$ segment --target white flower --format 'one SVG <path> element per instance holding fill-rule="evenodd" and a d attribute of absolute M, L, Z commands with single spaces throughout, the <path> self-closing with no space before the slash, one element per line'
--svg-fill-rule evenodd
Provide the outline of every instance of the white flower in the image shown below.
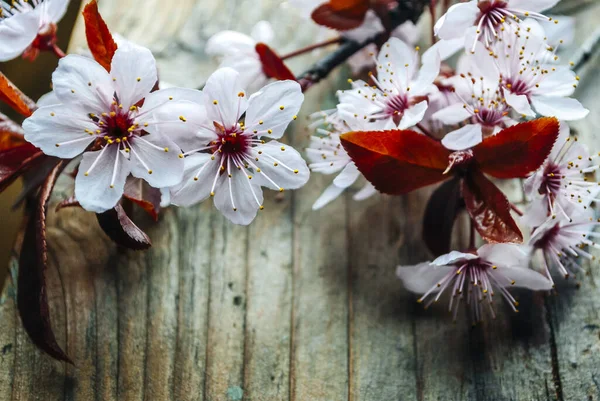
<path fill-rule="evenodd" d="M 377 77 L 371 75 L 374 87 L 362 81 L 351 82 L 353 89 L 339 92 L 340 107 L 359 113 L 361 117 L 377 119 L 386 119 L 394 121 L 401 130 L 414 126 L 422 120 L 428 106 L 426 96 L 438 90 L 433 83 L 439 73 L 440 63 L 440 58 L 437 51 L 423 57 L 423 65 L 419 71 L 419 55 L 417 50 L 413 49 L 397 38 L 392 38 L 383 45 L 377 59 Z"/>
<path fill-rule="evenodd" d="M 550 269 L 555 268 L 566 278 L 582 270 L 578 262 L 582 257 L 589 260 L 596 258 L 584 249 L 587 245 L 596 248 L 600 248 L 591 238 L 600 237 L 599 233 L 593 231 L 600 223 L 591 217 L 592 213 L 586 212 L 577 215 L 571 221 L 557 220 L 550 218 L 535 230 L 529 242 L 534 249 L 541 251 L 542 255 L 541 259 L 544 272 L 550 281 L 554 283 L 551 276 Z"/>
<path fill-rule="evenodd" d="M 590 155 L 585 145 L 581 144 L 577 139 L 569 137 L 569 128 L 567 124 L 561 122 L 559 136 L 549 156 L 540 169 L 525 181 L 524 187 L 526 195 L 533 200 L 523 220 L 527 224 L 532 227 L 540 226 L 548 217 L 570 220 L 572 215 L 581 212 L 589 207 L 590 203 L 597 200 L 600 189 L 600 185 L 587 176 L 600 168 L 596 160 L 599 156 L 598 154 Z"/>
<path fill-rule="evenodd" d="M 325 127 L 316 129 L 319 136 L 311 136 L 311 141 L 306 153 L 310 161 L 309 167 L 311 171 L 327 175 L 339 173 L 332 183 L 314 203 L 311 209 L 318 210 L 337 198 L 362 175 L 341 144 L 339 135 L 351 131 L 375 131 L 396 128 L 391 121 L 382 121 L 371 123 L 362 118 L 358 118 L 349 113 L 331 110 L 317 113 L 313 116 L 321 119 L 316 123 Z M 366 199 L 378 192 L 371 183 L 367 182 L 364 187 L 354 195 L 353 199 L 358 201 Z"/>
<path fill-rule="evenodd" d="M 496 313 L 494 307 L 494 298 L 497 292 L 509 303 L 513 310 L 517 311 L 518 303 L 506 288 L 513 286 L 527 288 L 533 290 L 551 290 L 551 283 L 543 275 L 528 268 L 528 254 L 522 246 L 508 244 L 488 244 L 483 246 L 476 253 L 463 253 L 455 251 L 441 256 L 430 263 L 423 263 L 413 266 L 399 266 L 396 273 L 409 291 L 424 295 L 418 300 L 419 304 L 429 298 L 426 307 L 439 300 L 443 292 L 447 290 L 451 293 L 448 309 L 455 319 L 461 302 L 465 297 L 467 303 L 471 308 L 473 322 L 482 321 L 483 311 L 487 306 L 495 319 Z"/>
<path fill-rule="evenodd" d="M 130 175 L 146 180 L 151 186 L 158 188 L 177 184 L 182 178 L 184 161 L 179 148 L 173 140 L 161 134 L 161 129 L 170 134 L 169 127 L 179 122 L 183 115 L 177 114 L 157 121 L 154 113 L 174 97 L 163 91 L 150 93 L 157 80 L 156 63 L 149 49 L 130 45 L 119 48 L 114 55 L 110 74 L 94 60 L 76 55 L 69 55 L 59 61 L 59 66 L 53 75 L 53 93 L 45 101 L 46 106 L 40 108 L 24 122 L 25 139 L 41 149 L 48 155 L 71 159 L 83 153 L 75 184 L 75 196 L 84 209 L 100 213 L 114 207 L 122 196 L 126 178 Z"/>
<path fill-rule="evenodd" d="M 579 78 L 567 66 L 555 64 L 555 49 L 550 48 L 543 39 L 533 34 L 528 34 L 520 29 L 514 30 L 508 30 L 503 31 L 503 39 L 495 43 L 489 51 L 480 46 L 475 53 L 476 62 L 484 76 L 488 76 L 491 81 L 499 73 L 501 77 L 505 100 L 513 109 L 524 116 L 535 117 L 536 113 L 545 116 L 552 116 L 565 121 L 578 120 L 586 117 L 589 112 L 575 99 L 569 98 L 575 90 Z"/>
<path fill-rule="evenodd" d="M 28 49 L 37 40 L 41 50 L 55 42 L 56 24 L 65 15 L 69 0 L 13 0 L 9 1 L 0 0 L 0 61 L 7 61 L 17 57 Z"/>
<path fill-rule="evenodd" d="M 252 93 L 261 88 L 271 79 L 265 75 L 260 58 L 255 49 L 257 42 L 268 44 L 274 39 L 274 32 L 269 22 L 265 21 L 259 21 L 253 28 L 250 36 L 235 31 L 227 30 L 219 32 L 211 37 L 206 44 L 205 52 L 209 55 L 221 57 L 220 67 L 228 67 L 237 71 L 240 75 L 240 85 Z"/>
<path fill-rule="evenodd" d="M 484 1 L 472 0 L 470 1 L 453 5 L 448 10 L 435 24 L 434 31 L 438 37 L 445 40 L 471 36 L 468 32 L 472 31 L 474 39 L 464 43 L 474 51 L 477 40 L 482 40 L 487 47 L 496 41 L 502 31 L 512 25 L 518 25 L 523 18 L 532 18 L 546 21 L 550 18 L 539 13 L 554 6 L 560 0 L 498 0 Z"/>
<path fill-rule="evenodd" d="M 471 57 L 466 57 L 466 60 L 459 64 L 457 71 L 460 73 L 443 81 L 444 85 L 455 88 L 450 96 L 453 100 L 452 104 L 438 111 L 432 115 L 432 119 L 439 121 L 447 125 L 455 126 L 464 121 L 468 123 L 455 130 L 449 132 L 442 140 L 442 145 L 451 150 L 463 150 L 473 147 L 482 141 L 484 136 L 493 135 L 507 125 L 512 125 L 514 122 L 509 116 L 511 110 L 503 96 L 502 89 L 499 84 L 499 77 L 493 80 L 477 75 L 478 69 L 470 61 Z"/>
<path fill-rule="evenodd" d="M 284 188 L 293 189 L 303 186 L 309 178 L 309 169 L 297 150 L 274 140 L 281 138 L 290 121 L 295 119 L 304 98 L 298 83 L 291 81 L 279 81 L 269 84 L 248 98 L 240 82 L 240 74 L 229 68 L 218 69 L 209 79 L 197 104 L 206 109 L 207 118 L 188 124 L 188 140 L 180 145 L 186 151 L 184 180 L 180 184 L 171 188 L 171 202 L 176 205 L 187 206 L 203 201 L 210 196 L 214 197 L 214 203 L 218 210 L 233 223 L 247 225 L 254 219 L 258 210 L 263 208 L 262 186 L 282 192 Z M 244 114 L 244 122 L 239 121 Z"/>

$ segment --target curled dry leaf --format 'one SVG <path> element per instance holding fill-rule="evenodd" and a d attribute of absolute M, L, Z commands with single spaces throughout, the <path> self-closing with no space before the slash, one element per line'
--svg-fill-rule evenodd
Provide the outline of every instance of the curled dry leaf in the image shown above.
<path fill-rule="evenodd" d="M 99 13 L 97 1 L 93 0 L 85 6 L 83 13 L 85 24 L 85 30 L 87 42 L 94 59 L 108 71 L 110 72 L 112 59 L 117 49 L 117 45 L 114 40 L 105 22 Z"/>
<path fill-rule="evenodd" d="M 132 177 L 129 177 L 125 185 L 123 196 L 142 208 L 157 222 L 160 210 L 161 194 L 159 189 L 149 186 L 144 180 Z"/>
<path fill-rule="evenodd" d="M 76 199 L 74 195 L 65 199 L 58 203 L 55 209 L 57 212 L 62 209 L 72 207 L 80 207 L 80 204 Z"/>
<path fill-rule="evenodd" d="M 270 47 L 263 43 L 256 43 L 255 49 L 260 59 L 262 65 L 263 71 L 267 77 L 279 80 L 295 80 L 293 73 L 288 68 L 283 61 Z"/>
<path fill-rule="evenodd" d="M 126 248 L 136 250 L 144 250 L 150 248 L 152 244 L 150 238 L 138 227 L 129 218 L 121 205 L 117 204 L 114 209 L 96 215 L 100 226 L 109 237 L 117 244 Z"/>
<path fill-rule="evenodd" d="M 0 151 L 0 192 L 1 192 L 19 177 L 28 170 L 39 165 L 47 157 L 37 148 L 29 143 L 25 143 L 14 147 Z"/>
<path fill-rule="evenodd" d="M 370 0 L 331 0 L 323 4 L 318 7 L 312 12 L 311 17 L 317 24 L 341 31 L 353 29 L 358 27 L 363 23 L 366 14 L 370 7 Z"/>
<path fill-rule="evenodd" d="M 30 116 L 36 108 L 35 102 L 21 92 L 5 75 L 0 72 L 0 99 L 7 104 L 18 113 L 26 117 Z"/>
<path fill-rule="evenodd" d="M 510 204 L 507 198 L 482 172 L 477 169 L 471 169 L 463 179 L 462 192 L 466 207 L 469 214 L 476 229 L 483 239 L 491 243 L 523 243 L 523 236 L 518 226 L 511 215 L 511 209 Z"/>
<path fill-rule="evenodd" d="M 66 161 L 61 161 L 54 168 L 43 183 L 41 191 L 36 200 L 35 209 L 31 215 L 26 229 L 19 261 L 18 287 L 17 304 L 23 325 L 32 342 L 40 349 L 55 359 L 73 364 L 71 360 L 58 344 L 51 326 L 45 275 L 47 264 L 46 224 L 47 205 L 55 183 L 60 173 L 66 165 Z"/>
<path fill-rule="evenodd" d="M 430 250 L 436 257 L 450 252 L 451 239 L 454 223 L 458 214 L 465 207 L 461 192 L 461 181 L 459 177 L 454 178 L 441 184 L 433 193 L 428 201 L 423 220 L 423 237 L 424 241 Z"/>
<path fill-rule="evenodd" d="M 341 143 L 357 166 L 359 170 L 380 192 L 397 195 L 404 194 L 419 188 L 442 181 L 450 177 L 444 173 L 448 163 L 449 151 L 440 143 L 422 134 L 408 130 L 390 130 L 388 131 L 356 132 L 345 133 L 341 137 Z"/>

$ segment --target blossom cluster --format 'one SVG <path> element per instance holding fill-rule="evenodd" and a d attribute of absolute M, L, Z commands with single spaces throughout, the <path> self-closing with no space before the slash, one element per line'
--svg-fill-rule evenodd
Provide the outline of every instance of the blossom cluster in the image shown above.
<path fill-rule="evenodd" d="M 473 321 L 481 320 L 487 311 L 496 317 L 495 296 L 499 294 L 516 312 L 519 302 L 509 290 L 512 286 L 545 292 L 554 288 L 553 272 L 568 278 L 581 272 L 581 259 L 594 259 L 597 220 L 593 206 L 599 200 L 600 186 L 594 179 L 600 153 L 592 153 L 570 133 L 568 122 L 585 118 L 589 112 L 574 96 L 579 80 L 571 65 L 562 61 L 558 50 L 572 39 L 573 20 L 543 14 L 559 0 L 473 0 L 452 5 L 432 26 L 432 46 L 422 52 L 420 28 L 400 13 L 398 1 L 289 1 L 299 12 L 321 26 L 323 41 L 280 57 L 272 47 L 275 34 L 269 23 L 260 20 L 250 34 L 223 30 L 208 40 L 205 51 L 221 63 L 201 89 L 160 86 L 156 61 L 151 50 L 113 36 L 100 15 L 95 0 L 85 7 L 84 15 L 90 55 L 64 54 L 56 42 L 57 24 L 68 6 L 68 0 L 0 0 L 0 62 L 22 55 L 32 61 L 40 51 L 52 51 L 60 60 L 52 76 L 52 91 L 36 104 L 0 74 L 0 97 L 26 118 L 20 125 L 0 115 L 0 191 L 25 172 L 34 177 L 26 195 L 38 202 L 35 240 L 45 245 L 44 221 L 47 202 L 57 177 L 69 162 L 74 168 L 74 194 L 58 207 L 77 206 L 97 214 L 102 227 L 118 244 L 140 250 L 151 246 L 149 238 L 127 217 L 121 203 L 132 201 L 157 218 L 161 206 L 191 207 L 212 197 L 215 207 L 234 224 L 249 225 L 264 208 L 263 187 L 280 192 L 301 187 L 309 181 L 310 172 L 336 176 L 313 205 L 313 210 L 335 206 L 335 200 L 359 180 L 364 186 L 352 196 L 359 201 L 380 193 L 399 195 L 440 183 L 430 196 L 423 221 L 423 240 L 435 258 L 430 262 L 396 268 L 399 279 L 427 306 L 448 294 L 448 310 L 456 317 L 463 300 L 469 305 Z M 303 155 L 281 140 L 290 123 L 298 118 L 306 91 L 331 71 L 322 64 L 297 78 L 284 61 L 301 54 L 327 49 L 339 45 L 336 61 L 345 57 L 352 75 L 346 87 L 337 90 L 337 107 L 310 114 L 308 127 L 313 133 Z M 495 181 L 522 179 L 529 205 L 523 214 L 496 185 Z M 453 224 L 460 212 L 469 215 L 472 234 L 468 244 L 458 250 L 450 249 Z M 41 347 L 59 359 L 67 358 L 47 334 Z M 49 332 L 48 319 L 31 319 L 47 326 L 29 328 L 26 315 L 23 321 L 31 335 Z M 46 302 L 45 290 L 39 286 L 31 302 Z"/>

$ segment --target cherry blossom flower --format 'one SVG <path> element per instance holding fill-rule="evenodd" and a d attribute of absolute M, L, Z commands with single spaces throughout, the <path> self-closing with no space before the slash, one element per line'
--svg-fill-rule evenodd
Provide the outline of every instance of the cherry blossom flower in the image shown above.
<path fill-rule="evenodd" d="M 299 83 L 292 81 L 277 81 L 266 86 L 248 98 L 241 84 L 240 74 L 231 68 L 223 68 L 216 71 L 209 79 L 197 104 L 205 109 L 207 118 L 186 125 L 188 140 L 180 145 L 186 151 L 184 180 L 180 184 L 171 188 L 171 203 L 181 206 L 190 206 L 213 196 L 215 206 L 223 215 L 236 224 L 247 225 L 254 219 L 258 210 L 263 208 L 262 186 L 282 192 L 286 189 L 295 189 L 304 185 L 309 177 L 309 169 L 299 153 L 291 147 L 278 142 L 290 122 L 295 119 L 303 101 L 303 96 Z"/>
<path fill-rule="evenodd" d="M 567 66 L 555 64 L 555 49 L 550 48 L 543 39 L 533 34 L 528 34 L 519 29 L 513 30 L 506 29 L 503 33 L 503 40 L 495 42 L 490 51 L 482 49 L 475 52 L 476 62 L 483 74 L 493 81 L 498 72 L 501 77 L 505 100 L 513 109 L 524 116 L 535 117 L 536 113 L 545 116 L 553 116 L 565 121 L 578 120 L 586 117 L 589 112 L 578 100 L 569 97 L 574 93 L 579 78 Z"/>
<path fill-rule="evenodd" d="M 377 77 L 370 75 L 375 85 L 373 87 L 363 81 L 352 82 L 352 89 L 339 92 L 340 107 L 359 113 L 363 118 L 387 119 L 395 122 L 401 130 L 417 125 L 422 120 L 428 106 L 427 95 L 436 92 L 437 88 L 433 83 L 439 73 L 440 65 L 440 58 L 438 52 L 429 53 L 428 57 L 423 57 L 423 65 L 419 71 L 419 50 L 412 49 L 398 38 L 392 38 L 384 44 L 377 58 Z"/>
<path fill-rule="evenodd" d="M 506 103 L 497 77 L 494 81 L 477 74 L 478 70 L 472 63 L 472 57 L 464 57 L 468 60 L 459 65 L 458 71 L 464 71 L 443 81 L 445 85 L 454 89 L 450 96 L 454 98 L 451 104 L 433 114 L 431 118 L 448 125 L 456 126 L 462 122 L 467 121 L 467 123 L 459 128 L 448 133 L 442 140 L 442 144 L 448 149 L 458 151 L 470 148 L 481 142 L 484 136 L 493 135 L 506 126 L 515 123 L 509 116 L 511 107 Z"/>
<path fill-rule="evenodd" d="M 240 72 L 240 85 L 249 91 L 253 92 L 261 88 L 269 81 L 269 77 L 265 74 L 258 54 L 255 49 L 256 43 L 263 43 L 268 44 L 272 42 L 275 34 L 269 22 L 265 21 L 259 21 L 253 28 L 250 36 L 244 34 L 239 32 L 229 30 L 221 31 L 214 35 L 208 40 L 204 51 L 209 55 L 221 57 L 220 67 L 228 67 Z"/>
<path fill-rule="evenodd" d="M 0 0 L 0 61 L 7 61 L 15 58 L 24 53 L 30 58 L 35 58 L 39 50 L 46 50 L 52 47 L 56 39 L 57 24 L 66 12 L 69 0 L 14 0 L 10 1 Z"/>
<path fill-rule="evenodd" d="M 371 123 L 350 113 L 331 110 L 317 113 L 313 116 L 319 119 L 315 123 L 326 127 L 317 129 L 318 136 L 311 136 L 311 141 L 306 153 L 310 161 L 309 167 L 311 171 L 327 175 L 339 173 L 331 184 L 315 202 L 312 207 L 313 210 L 318 210 L 336 199 L 362 175 L 341 144 L 339 135 L 351 131 L 377 131 L 396 128 L 391 121 L 382 121 Z M 367 182 L 364 187 L 352 197 L 355 201 L 365 200 L 378 192 L 371 183 Z"/>
<path fill-rule="evenodd" d="M 169 102 L 180 103 L 165 91 L 150 93 L 157 80 L 156 63 L 149 49 L 131 45 L 121 47 L 115 52 L 110 73 L 94 60 L 79 55 L 69 55 L 60 60 L 58 69 L 53 74 L 53 94 L 46 97 L 45 104 L 24 122 L 25 139 L 41 149 L 48 155 L 70 159 L 83 153 L 75 184 L 75 196 L 85 210 L 101 213 L 114 207 L 122 196 L 126 179 L 130 175 L 146 180 L 151 186 L 158 188 L 175 185 L 182 179 L 184 162 L 180 149 L 172 139 L 162 134 L 162 130 L 168 133 L 169 127 L 185 118 L 179 113 L 157 121 L 154 113 Z"/>
<path fill-rule="evenodd" d="M 549 156 L 540 169 L 525 181 L 524 187 L 526 195 L 531 198 L 531 205 L 522 222 L 534 228 L 542 223 L 549 217 L 571 220 L 571 216 L 588 208 L 590 203 L 597 200 L 600 187 L 598 183 L 592 180 L 587 176 L 600 168 L 599 164 L 595 161 L 599 156 L 598 154 L 590 155 L 585 145 L 581 144 L 577 139 L 569 136 L 569 128 L 567 124 L 561 123 L 560 134 Z"/>
<path fill-rule="evenodd" d="M 471 308 L 473 321 L 477 322 L 482 320 L 484 309 L 489 308 L 491 315 L 495 318 L 494 298 L 497 292 L 506 300 L 513 310 L 517 311 L 518 303 L 508 290 L 509 287 L 521 287 L 533 290 L 551 290 L 551 282 L 541 274 L 528 268 L 528 252 L 524 247 L 511 244 L 485 244 L 475 253 L 464 253 L 453 251 L 448 254 L 440 256 L 431 263 L 426 262 L 413 266 L 398 266 L 397 274 L 407 289 L 418 294 L 423 294 L 418 303 L 426 301 L 426 307 L 439 300 L 442 294 L 447 290 L 451 293 L 448 309 L 456 320 L 460 303 L 465 297 L 467 303 Z"/>
<path fill-rule="evenodd" d="M 471 51 L 475 51 L 475 45 L 479 39 L 488 47 L 496 42 L 501 33 L 508 26 L 520 24 L 522 19 L 530 18 L 547 21 L 552 19 L 539 13 L 554 6 L 560 0 L 494 0 L 486 1 L 472 0 L 470 1 L 453 5 L 448 10 L 435 24 L 434 31 L 438 37 L 445 40 L 473 36 L 473 40 L 467 40 L 465 46 L 470 47 Z M 471 30 L 474 35 L 468 35 Z M 553 22 L 558 23 L 558 19 Z"/>
<path fill-rule="evenodd" d="M 586 251 L 586 247 L 600 248 L 591 238 L 598 238 L 600 234 L 593 231 L 600 223 L 592 217 L 593 213 L 587 212 L 579 213 L 570 221 L 560 220 L 549 218 L 540 226 L 536 228 L 529 242 L 533 249 L 541 251 L 542 256 L 541 260 L 544 272 L 550 281 L 554 284 L 550 271 L 552 267 L 566 278 L 577 273 L 582 270 L 579 264 L 580 259 L 594 260 L 595 256 Z"/>

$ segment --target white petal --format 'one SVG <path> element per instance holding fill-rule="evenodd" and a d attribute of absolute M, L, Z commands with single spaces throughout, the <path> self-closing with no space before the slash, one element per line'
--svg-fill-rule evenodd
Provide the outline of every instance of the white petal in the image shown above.
<path fill-rule="evenodd" d="M 203 91 L 206 97 L 207 116 L 209 120 L 217 122 L 227 129 L 234 127 L 237 123 L 240 116 L 246 111 L 248 102 L 243 88 L 240 84 L 239 79 L 240 74 L 236 71 L 230 68 L 220 68 L 209 77 Z"/>
<path fill-rule="evenodd" d="M 535 117 L 535 113 L 530 106 L 529 101 L 526 95 L 516 95 L 505 89 L 504 94 L 507 104 L 513 108 L 517 113 L 530 117 Z"/>
<path fill-rule="evenodd" d="M 478 124 L 468 124 L 463 127 L 447 134 L 441 141 L 446 148 L 455 151 L 464 150 L 473 147 L 482 142 L 483 139 L 482 134 L 482 127 Z"/>
<path fill-rule="evenodd" d="M 438 111 L 431 116 L 432 119 L 440 121 L 445 124 L 452 125 L 457 124 L 471 117 L 471 113 L 468 112 L 462 103 L 456 103 Z"/>
<path fill-rule="evenodd" d="M 214 179 L 219 169 L 219 160 L 211 160 L 211 155 L 204 153 L 197 153 L 185 158 L 185 171 L 183 179 L 180 184 L 170 188 L 171 196 L 170 202 L 175 205 L 182 206 L 190 206 L 201 202 L 209 197 Z"/>
<path fill-rule="evenodd" d="M 32 43 L 38 34 L 39 24 L 39 12 L 33 11 L 21 13 L 11 17 L 4 19 L 0 21 L 0 62 L 8 61 L 17 57 L 26 50 L 28 46 Z"/>
<path fill-rule="evenodd" d="M 418 73 L 417 78 L 410 83 L 411 90 L 410 95 L 417 96 L 428 94 L 433 83 L 439 74 L 440 66 L 440 53 L 436 50 L 427 54 L 427 57 L 423 57 L 423 63 Z"/>
<path fill-rule="evenodd" d="M 262 20 L 256 23 L 252 29 L 251 36 L 256 42 L 269 43 L 274 39 L 275 33 L 271 25 L 268 21 Z"/>
<path fill-rule="evenodd" d="M 477 0 L 473 0 L 467 3 L 461 3 L 451 6 L 448 11 L 436 24 L 434 28 L 436 35 L 442 39 L 451 39 L 463 36 L 466 28 L 467 28 L 473 25 L 479 12 L 479 9 L 477 5 Z"/>
<path fill-rule="evenodd" d="M 508 267 L 504 267 L 493 270 L 488 274 L 490 274 L 495 277 L 497 282 L 506 287 L 512 287 L 510 286 L 525 288 L 536 291 L 547 290 L 552 289 L 552 282 L 549 281 L 547 277 L 537 272 L 526 267 L 521 267 L 512 266 Z M 515 284 L 511 284 L 513 280 Z"/>
<path fill-rule="evenodd" d="M 576 18 L 563 15 L 559 16 L 547 16 L 553 19 L 553 21 L 538 21 L 542 26 L 549 45 L 554 46 L 558 45 L 565 46 L 572 44 L 575 36 L 575 28 Z M 558 24 L 554 23 L 554 20 L 559 20 Z"/>
<path fill-rule="evenodd" d="M 114 207 L 120 199 L 123 193 L 126 179 L 130 171 L 129 166 L 129 162 L 125 156 L 119 151 L 117 146 L 109 146 L 101 151 L 87 152 L 84 153 L 75 182 L 75 196 L 83 208 L 91 212 L 101 213 Z M 96 163 L 92 170 L 89 171 L 95 161 Z M 115 170 L 115 163 L 117 167 Z"/>
<path fill-rule="evenodd" d="M 228 55 L 224 57 L 220 65 L 221 68 L 228 67 L 233 69 L 239 73 L 239 86 L 246 89 L 247 94 L 251 94 L 259 90 L 268 83 L 269 79 L 265 74 L 262 67 L 262 64 L 255 51 L 251 54 L 241 53 L 236 53 L 232 55 Z"/>
<path fill-rule="evenodd" d="M 55 105 L 51 106 L 42 107 L 36 110 L 33 115 L 24 121 L 23 126 L 25 133 L 25 139 L 29 142 L 40 148 L 45 154 L 65 158 L 72 158 L 80 154 L 95 140 L 95 137 L 84 131 L 87 129 L 93 132 L 98 128 L 87 115 L 81 111 L 77 112 L 73 107 L 65 105 Z"/>
<path fill-rule="evenodd" d="M 211 55 L 219 55 L 234 54 L 242 52 L 247 53 L 251 53 L 254 49 L 257 41 L 247 35 L 234 31 L 226 30 L 217 33 L 209 38 L 206 43 L 205 50 L 206 54 Z"/>
<path fill-rule="evenodd" d="M 378 63 L 385 67 L 377 71 L 379 81 L 383 83 L 387 82 L 391 79 L 397 81 L 400 86 L 404 87 L 408 85 L 408 80 L 412 79 L 418 66 L 418 58 L 415 49 L 410 47 L 400 39 L 392 37 L 383 45 L 377 59 Z"/>
<path fill-rule="evenodd" d="M 42 107 L 61 104 L 61 102 L 53 91 L 52 91 L 43 95 L 38 99 L 37 104 L 38 107 Z"/>
<path fill-rule="evenodd" d="M 65 104 L 76 105 L 88 109 L 88 112 L 98 114 L 109 111 L 113 100 L 114 86 L 112 81 L 107 71 L 99 64 L 91 58 L 85 57 L 78 55 L 70 54 L 60 60 L 58 67 L 52 75 L 53 88 L 54 92 L 60 101 Z"/>
<path fill-rule="evenodd" d="M 131 171 L 134 176 L 145 180 L 150 185 L 156 188 L 168 187 L 179 184 L 183 178 L 184 164 L 184 160 L 181 156 L 181 151 L 177 145 L 170 139 L 165 136 L 155 134 L 151 134 L 132 139 L 130 156 L 131 164 Z"/>
<path fill-rule="evenodd" d="M 421 122 L 427 110 L 428 102 L 425 100 L 415 105 L 410 107 L 404 112 L 398 128 L 402 130 L 412 127 Z"/>
<path fill-rule="evenodd" d="M 236 168 L 232 170 L 232 178 L 228 178 L 226 173 L 220 175 L 215 192 L 214 203 L 217 209 L 228 219 L 234 224 L 247 225 L 251 223 L 256 216 L 258 210 L 263 201 L 262 189 L 252 180 L 248 180 L 246 175 L 247 171 L 243 169 L 241 171 Z"/>
<path fill-rule="evenodd" d="M 169 188 L 160 188 L 161 198 L 160 202 L 160 206 L 161 208 L 165 208 L 171 205 L 171 194 Z"/>
<path fill-rule="evenodd" d="M 547 220 L 549 216 L 548 203 L 547 198 L 543 197 L 535 197 L 529 205 L 524 214 L 519 220 L 520 222 L 526 225 L 531 228 L 540 226 L 543 222 Z"/>
<path fill-rule="evenodd" d="M 69 0 L 48 0 L 43 3 L 39 6 L 43 7 L 43 18 L 44 22 L 51 22 L 55 23 L 61 20 L 65 14 L 67 10 L 69 4 Z"/>
<path fill-rule="evenodd" d="M 332 184 L 325 189 L 325 190 L 312 206 L 312 210 L 317 210 L 322 208 L 331 202 L 336 199 L 342 194 L 345 189 Z"/>
<path fill-rule="evenodd" d="M 299 84 L 294 81 L 287 80 L 271 83 L 252 95 L 249 100 L 246 115 L 245 125 L 247 130 L 257 130 L 260 136 L 265 136 L 270 138 L 277 139 L 282 137 L 286 128 L 298 113 L 303 102 L 304 98 Z M 271 130 L 270 134 L 267 130 Z"/>
<path fill-rule="evenodd" d="M 423 61 L 428 60 L 435 56 L 435 52 L 439 52 L 438 53 L 441 60 L 446 60 L 455 54 L 464 47 L 464 40 L 461 36 L 457 38 L 451 39 L 446 40 L 442 39 L 437 42 L 426 51 L 425 52 L 422 57 Z"/>
<path fill-rule="evenodd" d="M 426 262 L 411 266 L 398 266 L 396 270 L 396 274 L 402 281 L 406 289 L 417 294 L 422 294 L 428 291 L 439 283 L 441 279 L 451 273 L 456 269 L 452 266 L 448 266 L 444 265 L 440 266 L 436 266 Z"/>
<path fill-rule="evenodd" d="M 352 162 L 347 164 L 340 174 L 334 179 L 333 184 L 341 188 L 347 188 L 353 184 L 358 178 L 361 174 L 354 162 Z"/>
<path fill-rule="evenodd" d="M 567 140 L 570 136 L 570 129 L 569 124 L 563 121 L 559 121 L 559 135 L 553 146 L 552 150 L 548 158 L 550 160 L 555 159 L 559 154 L 562 148 Z"/>
<path fill-rule="evenodd" d="M 440 256 L 434 260 L 431 264 L 437 266 L 441 266 L 454 264 L 465 261 L 470 260 L 476 259 L 480 256 L 470 253 L 464 253 L 456 251 L 451 251 L 450 253 Z"/>
<path fill-rule="evenodd" d="M 512 244 L 486 244 L 478 249 L 478 255 L 483 259 L 499 266 L 515 266 L 526 267 L 528 264 L 528 250 L 525 246 Z"/>
<path fill-rule="evenodd" d="M 253 149 L 253 155 L 260 161 L 251 160 L 257 167 L 261 169 L 260 173 L 255 173 L 256 181 L 262 185 L 274 190 L 287 189 L 297 189 L 304 185 L 309 179 L 310 172 L 306 163 L 298 152 L 290 146 L 282 144 L 276 141 L 271 141 L 266 144 L 260 145 Z"/>
<path fill-rule="evenodd" d="M 143 106 L 140 107 L 141 113 L 152 111 L 157 107 L 173 101 L 187 101 L 199 104 L 204 105 L 206 97 L 205 97 L 204 93 L 198 90 L 186 88 L 173 87 L 171 88 L 163 89 L 153 92 L 146 96 Z"/>
<path fill-rule="evenodd" d="M 155 59 L 149 49 L 130 43 L 129 44 L 118 48 L 114 55 L 111 65 L 111 75 L 115 80 L 115 87 L 119 102 L 128 108 L 146 97 L 155 85 L 158 79 Z"/>
<path fill-rule="evenodd" d="M 555 6 L 560 0 L 510 0 L 507 8 L 516 9 L 537 12 L 541 12 L 549 9 Z"/>
<path fill-rule="evenodd" d="M 534 96 L 538 95 L 543 96 L 569 96 L 574 93 L 577 80 L 575 72 L 565 66 L 553 67 L 553 70 L 544 76 L 544 79 L 539 82 L 539 87 L 532 88 L 532 95 Z"/>
<path fill-rule="evenodd" d="M 579 120 L 584 118 L 589 114 L 589 110 L 583 107 L 583 106 L 578 100 L 571 98 L 540 96 L 532 96 L 531 101 L 533 106 L 538 113 L 545 116 L 553 116 L 559 119 L 567 121 Z"/>
<path fill-rule="evenodd" d="M 378 193 L 377 189 L 369 182 L 367 182 L 364 187 L 355 194 L 354 193 L 353 199 L 356 201 L 361 201 L 366 199 Z"/>

